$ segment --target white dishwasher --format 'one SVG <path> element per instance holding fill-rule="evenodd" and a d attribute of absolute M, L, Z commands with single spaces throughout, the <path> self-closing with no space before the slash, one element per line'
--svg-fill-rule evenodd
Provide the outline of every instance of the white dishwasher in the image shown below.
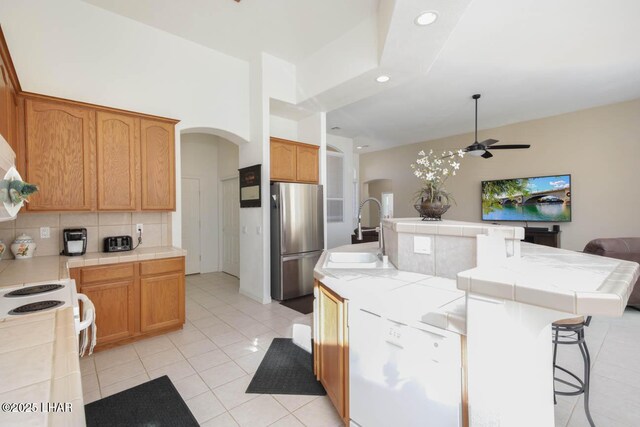
<path fill-rule="evenodd" d="M 424 324 L 409 326 L 386 319 L 360 308 L 349 307 L 349 337 L 350 417 L 352 426 L 371 427 L 397 426 L 402 427 L 456 427 L 462 425 L 462 364 L 460 335 Z"/>

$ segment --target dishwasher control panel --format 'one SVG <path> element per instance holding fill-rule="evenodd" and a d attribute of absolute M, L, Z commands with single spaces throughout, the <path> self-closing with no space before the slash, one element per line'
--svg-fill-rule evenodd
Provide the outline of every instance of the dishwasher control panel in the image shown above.
<path fill-rule="evenodd" d="M 403 342 L 404 330 L 406 326 L 392 321 L 387 321 L 385 330 L 386 340 L 389 343 L 401 348 L 404 348 Z"/>

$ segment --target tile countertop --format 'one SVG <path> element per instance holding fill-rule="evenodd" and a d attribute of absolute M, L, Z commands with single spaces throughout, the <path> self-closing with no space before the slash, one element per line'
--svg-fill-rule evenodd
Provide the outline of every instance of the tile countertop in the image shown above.
<path fill-rule="evenodd" d="M 33 412 L 0 412 L 0 425 L 41 426 L 82 426 L 85 422 L 81 378 L 72 308 L 66 308 L 0 322 L 0 399 L 2 403 L 27 403 L 36 405 Z M 41 404 L 69 403 L 72 407 L 60 412 L 49 412 Z"/>
<path fill-rule="evenodd" d="M 327 269 L 323 268 L 327 255 L 332 252 L 375 252 L 379 248 L 376 242 L 337 247 L 323 253 L 314 269 L 314 277 L 342 297 L 349 300 L 351 305 L 370 311 L 390 320 L 411 325 L 421 322 L 464 335 L 466 316 L 465 292 L 457 289 L 456 280 L 397 270 L 391 263 L 388 268 L 370 269 Z"/>
<path fill-rule="evenodd" d="M 501 266 L 479 267 L 459 273 L 457 283 L 459 289 L 487 296 L 529 304 L 578 315 L 599 315 L 620 317 L 623 313 L 627 302 L 640 273 L 640 267 L 637 263 L 522 242 L 521 258 L 509 258 Z"/>
<path fill-rule="evenodd" d="M 503 235 L 505 239 L 520 240 L 524 239 L 524 228 L 518 226 L 498 225 L 449 220 L 435 221 L 424 221 L 414 218 L 392 218 L 383 220 L 383 226 L 397 232 L 408 233 L 436 235 L 457 236 L 472 237 L 480 234 L 487 235 Z"/>
<path fill-rule="evenodd" d="M 88 253 L 82 256 L 73 257 L 59 256 L 47 256 L 18 260 L 6 260 L 0 261 L 0 288 L 4 287 L 17 286 L 27 283 L 35 283 L 50 280 L 58 280 L 68 278 L 68 268 L 74 268 L 79 267 L 138 261 L 185 256 L 186 250 L 170 246 L 160 246 L 158 247 L 139 248 L 133 251 L 110 253 Z"/>

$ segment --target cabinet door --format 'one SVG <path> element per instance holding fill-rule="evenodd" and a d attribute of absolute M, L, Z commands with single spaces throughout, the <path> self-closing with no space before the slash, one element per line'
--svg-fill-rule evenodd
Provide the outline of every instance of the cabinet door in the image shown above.
<path fill-rule="evenodd" d="M 319 288 L 318 309 L 319 328 L 318 335 L 318 364 L 319 378 L 332 402 L 343 420 L 346 416 L 346 403 L 348 382 L 346 343 L 346 326 L 344 301 L 320 284 Z"/>
<path fill-rule="evenodd" d="M 141 125 L 141 210 L 175 210 L 175 181 L 174 126 L 164 122 L 142 119 Z"/>
<path fill-rule="evenodd" d="M 5 139 L 5 140 L 11 144 L 10 128 L 12 115 L 11 110 L 11 93 L 12 87 L 9 78 L 8 72 L 1 59 L 0 60 L 0 133 Z"/>
<path fill-rule="evenodd" d="M 272 139 L 270 145 L 270 150 L 271 180 L 276 181 L 296 181 L 296 146 L 293 144 Z"/>
<path fill-rule="evenodd" d="M 95 174 L 91 161 L 95 146 L 95 112 L 85 108 L 61 102 L 54 102 L 26 99 L 26 180 L 39 186 L 39 192 L 32 196 L 26 208 L 31 211 L 63 211 L 74 210 L 79 211 L 92 209 L 95 188 L 94 184 Z"/>
<path fill-rule="evenodd" d="M 134 335 L 135 321 L 135 309 L 134 280 L 125 280 L 110 283 L 81 286 L 81 293 L 85 294 L 94 304 L 96 312 L 97 340 L 97 344 L 106 344 L 128 338 Z"/>
<path fill-rule="evenodd" d="M 131 116 L 98 111 L 97 116 L 97 142 L 96 146 L 97 174 L 97 205 L 99 210 L 136 210 L 136 157 L 139 151 L 139 120 Z"/>
<path fill-rule="evenodd" d="M 140 290 L 141 314 L 140 325 L 142 333 L 183 325 L 185 316 L 184 285 L 184 273 L 175 273 L 171 274 L 143 277 L 140 281 Z"/>
<path fill-rule="evenodd" d="M 318 183 L 319 179 L 318 148 L 303 146 L 296 146 L 297 154 L 297 163 L 296 180 L 301 182 Z"/>

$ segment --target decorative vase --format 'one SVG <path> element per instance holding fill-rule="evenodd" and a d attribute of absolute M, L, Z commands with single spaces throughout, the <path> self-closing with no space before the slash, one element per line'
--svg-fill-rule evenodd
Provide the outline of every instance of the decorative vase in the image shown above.
<path fill-rule="evenodd" d="M 25 234 L 22 234 L 16 238 L 11 246 L 11 250 L 16 260 L 21 259 L 28 259 L 33 257 L 36 249 L 37 245 L 33 239 L 29 236 Z"/>
<path fill-rule="evenodd" d="M 442 220 L 441 216 L 449 209 L 451 205 L 438 202 L 423 201 L 419 204 L 414 205 L 414 208 L 419 212 L 421 216 L 423 221 L 440 221 Z"/>
<path fill-rule="evenodd" d="M 4 242 L 0 239 L 0 258 L 1 260 L 4 253 L 6 250 L 6 246 Z"/>

